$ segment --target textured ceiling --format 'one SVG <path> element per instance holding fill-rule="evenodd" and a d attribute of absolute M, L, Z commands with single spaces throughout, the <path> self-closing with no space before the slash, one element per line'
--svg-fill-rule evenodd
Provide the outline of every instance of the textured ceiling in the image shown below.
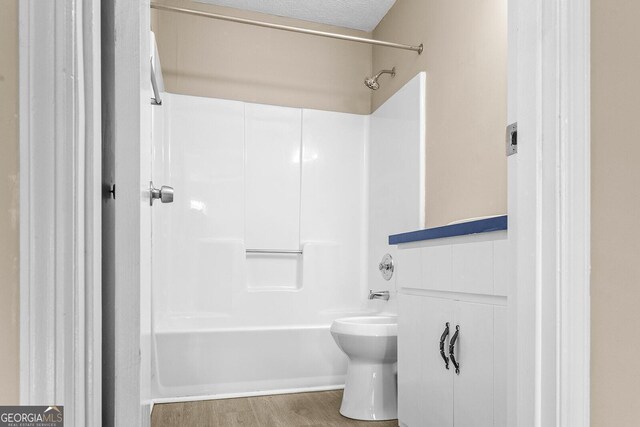
<path fill-rule="evenodd" d="M 260 12 L 274 15 L 295 18 L 308 21 L 327 24 L 370 32 L 375 28 L 395 2 L 395 0 L 198 0 L 199 2 Z"/>

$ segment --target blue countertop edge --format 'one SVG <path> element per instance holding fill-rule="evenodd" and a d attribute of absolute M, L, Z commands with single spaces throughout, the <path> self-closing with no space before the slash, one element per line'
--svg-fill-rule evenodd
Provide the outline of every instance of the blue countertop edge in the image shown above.
<path fill-rule="evenodd" d="M 505 230 L 508 228 L 508 215 L 500 216 L 461 223 L 426 229 L 391 235 L 388 240 L 390 245 L 395 245 L 413 242 L 451 237 L 490 232 Z"/>

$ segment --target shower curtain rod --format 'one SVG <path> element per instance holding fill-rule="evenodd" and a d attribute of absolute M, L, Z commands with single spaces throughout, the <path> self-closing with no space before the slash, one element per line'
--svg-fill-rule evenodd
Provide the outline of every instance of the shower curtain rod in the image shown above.
<path fill-rule="evenodd" d="M 409 45 L 347 35 L 327 32 L 265 22 L 241 18 L 177 7 L 157 4 L 152 2 L 149 7 L 156 10 L 182 13 L 197 16 L 210 18 L 268 28 L 317 36 L 368 44 L 413 51 L 421 54 L 423 50 L 423 44 L 416 46 Z"/>

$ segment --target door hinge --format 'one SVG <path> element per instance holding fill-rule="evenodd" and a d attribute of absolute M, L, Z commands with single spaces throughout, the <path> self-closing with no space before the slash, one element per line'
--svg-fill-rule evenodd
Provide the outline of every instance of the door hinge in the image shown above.
<path fill-rule="evenodd" d="M 517 121 L 507 126 L 506 131 L 506 156 L 510 156 L 517 153 Z"/>

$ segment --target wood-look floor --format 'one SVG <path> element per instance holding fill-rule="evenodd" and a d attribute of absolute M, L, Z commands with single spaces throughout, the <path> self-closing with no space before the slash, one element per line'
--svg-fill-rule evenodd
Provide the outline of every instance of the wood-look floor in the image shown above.
<path fill-rule="evenodd" d="M 299 426 L 314 427 L 398 427 L 398 420 L 373 422 L 356 421 L 339 415 L 339 409 L 342 397 L 342 390 L 317 392 L 280 395 L 175 403 L 157 404 L 153 407 L 151 427 L 197 426 L 226 427 L 244 426 L 275 427 L 295 427 Z"/>

